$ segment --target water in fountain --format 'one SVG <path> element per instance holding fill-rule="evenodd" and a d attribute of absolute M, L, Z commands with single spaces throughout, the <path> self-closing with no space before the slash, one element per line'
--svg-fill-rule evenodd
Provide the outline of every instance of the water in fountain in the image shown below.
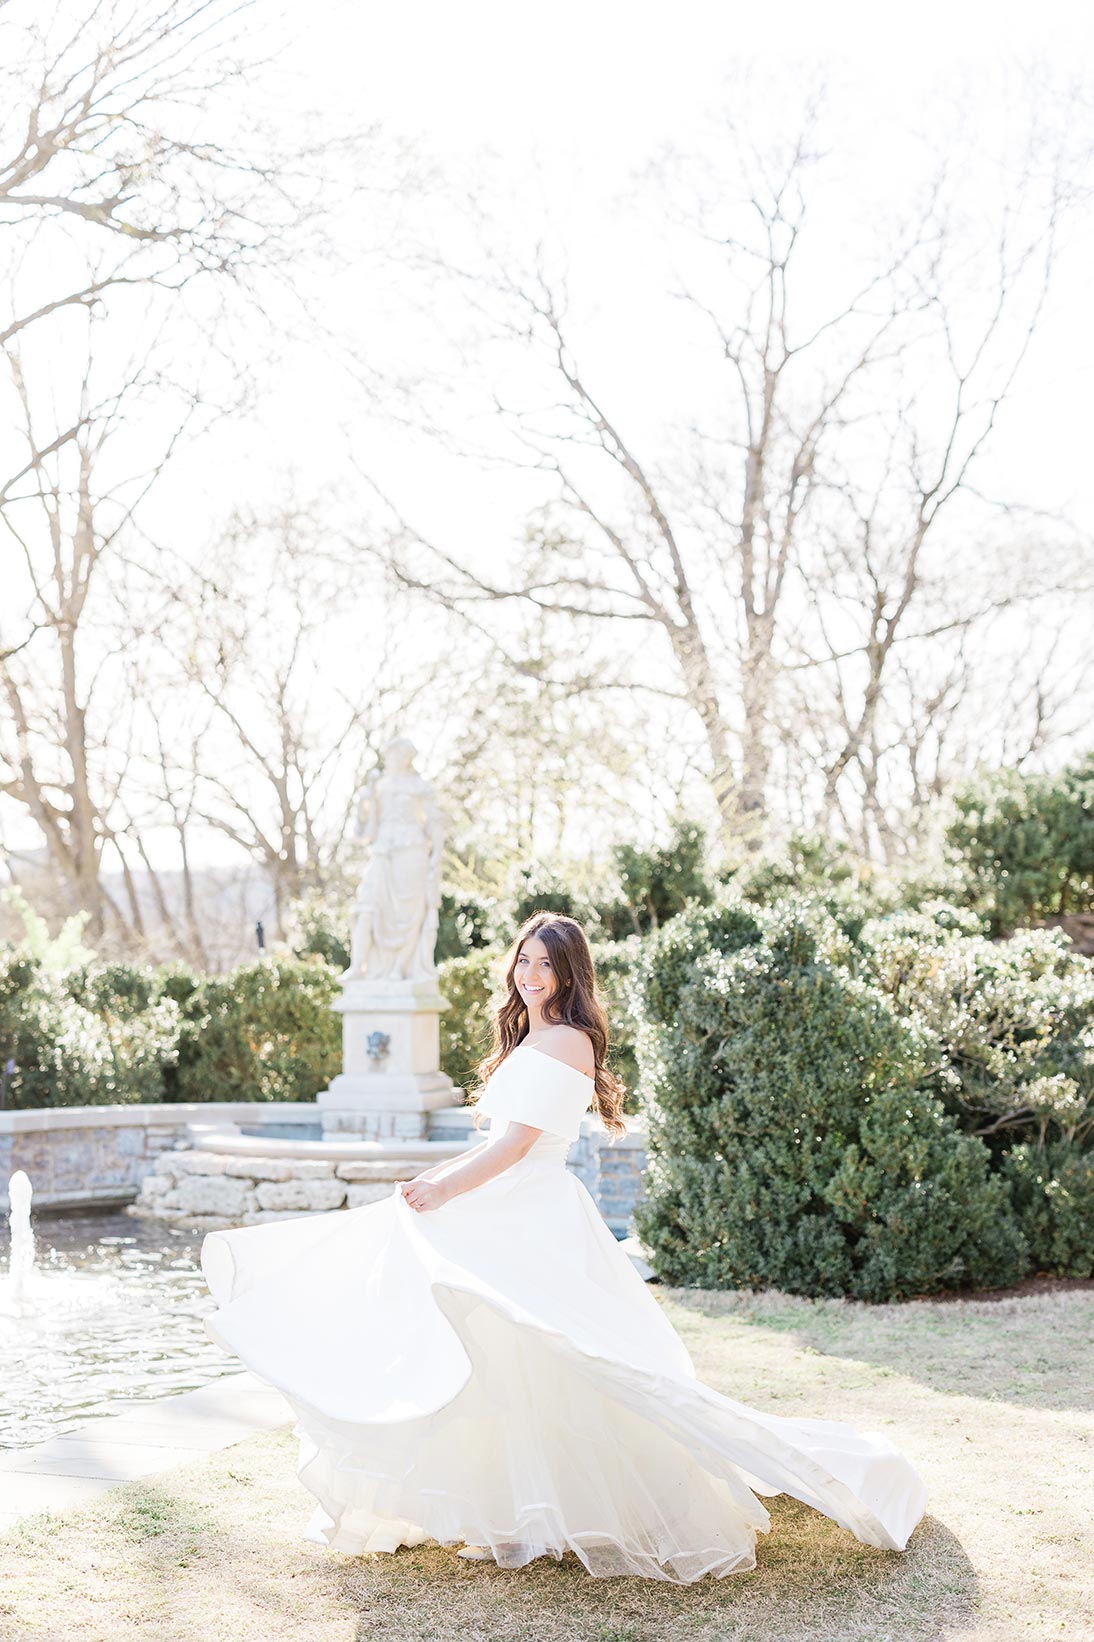
<path fill-rule="evenodd" d="M 34 1269 L 35 1257 L 34 1235 L 30 1220 L 32 1185 L 24 1170 L 18 1170 L 9 1179 L 9 1202 L 10 1248 L 8 1292 L 13 1308 L 21 1308 Z"/>
<path fill-rule="evenodd" d="M 133 1400 L 153 1399 L 196 1387 L 238 1369 L 238 1361 L 207 1340 L 202 1319 L 214 1307 L 197 1262 L 202 1235 L 134 1221 L 119 1210 L 35 1214 L 37 1258 L 29 1235 L 29 1183 L 13 1190 L 11 1257 L 0 1243 L 0 1455 L 70 1429 L 90 1417 L 117 1412 Z M 8 1230 L 0 1216 L 0 1240 Z"/>
<path fill-rule="evenodd" d="M 31 1222 L 32 1184 L 24 1170 L 18 1170 L 9 1179 L 9 1203 L 10 1249 L 7 1275 L 0 1277 L 0 1321 L 15 1318 L 29 1325 L 54 1313 L 64 1315 L 85 1310 L 102 1300 L 102 1296 L 92 1292 L 92 1284 L 74 1279 L 73 1273 L 43 1270 L 37 1259 L 34 1233 Z"/>

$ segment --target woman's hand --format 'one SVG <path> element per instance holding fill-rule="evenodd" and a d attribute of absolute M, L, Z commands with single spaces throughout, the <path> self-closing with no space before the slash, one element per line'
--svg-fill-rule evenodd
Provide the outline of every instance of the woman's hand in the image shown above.
<path fill-rule="evenodd" d="M 448 1200 L 449 1194 L 443 1181 L 432 1181 L 424 1179 L 415 1179 L 408 1182 L 400 1183 L 399 1189 L 409 1205 L 418 1212 L 427 1212 L 438 1209 Z"/>

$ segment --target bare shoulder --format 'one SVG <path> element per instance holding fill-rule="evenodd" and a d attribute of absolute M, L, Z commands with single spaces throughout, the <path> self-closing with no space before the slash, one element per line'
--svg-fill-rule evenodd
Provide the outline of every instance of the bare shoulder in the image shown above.
<path fill-rule="evenodd" d="M 591 1078 L 595 1075 L 595 1057 L 592 1042 L 587 1033 L 579 1028 L 561 1023 L 550 1028 L 536 1046 L 545 1053 L 561 1061 Z"/>

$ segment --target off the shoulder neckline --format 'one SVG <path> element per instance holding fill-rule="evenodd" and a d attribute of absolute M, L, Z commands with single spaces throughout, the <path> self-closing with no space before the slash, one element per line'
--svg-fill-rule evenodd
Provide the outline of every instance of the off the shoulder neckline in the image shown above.
<path fill-rule="evenodd" d="M 529 1050 L 564 1070 L 570 1072 L 583 1081 L 586 1085 L 595 1087 L 595 1079 L 557 1057 L 552 1056 L 526 1041 L 522 1041 L 512 1053 L 522 1049 Z"/>

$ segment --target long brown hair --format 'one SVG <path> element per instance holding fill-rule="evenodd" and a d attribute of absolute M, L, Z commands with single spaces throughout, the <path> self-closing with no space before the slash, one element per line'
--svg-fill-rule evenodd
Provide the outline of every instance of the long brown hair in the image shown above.
<path fill-rule="evenodd" d="M 543 910 L 531 915 L 521 926 L 505 960 L 504 981 L 505 995 L 494 1017 L 492 1047 L 477 1069 L 479 1080 L 476 1095 L 499 1065 L 528 1035 L 528 1009 L 515 984 L 516 964 L 524 941 L 533 936 L 541 940 L 547 949 L 557 984 L 556 990 L 543 1007 L 543 1018 L 548 1023 L 565 1023 L 587 1032 L 594 1050 L 595 1076 L 594 1108 L 612 1137 L 627 1133 L 621 1116 L 625 1087 L 606 1064 L 609 1045 L 608 1020 L 598 991 L 593 960 L 586 934 L 576 919 Z"/>

